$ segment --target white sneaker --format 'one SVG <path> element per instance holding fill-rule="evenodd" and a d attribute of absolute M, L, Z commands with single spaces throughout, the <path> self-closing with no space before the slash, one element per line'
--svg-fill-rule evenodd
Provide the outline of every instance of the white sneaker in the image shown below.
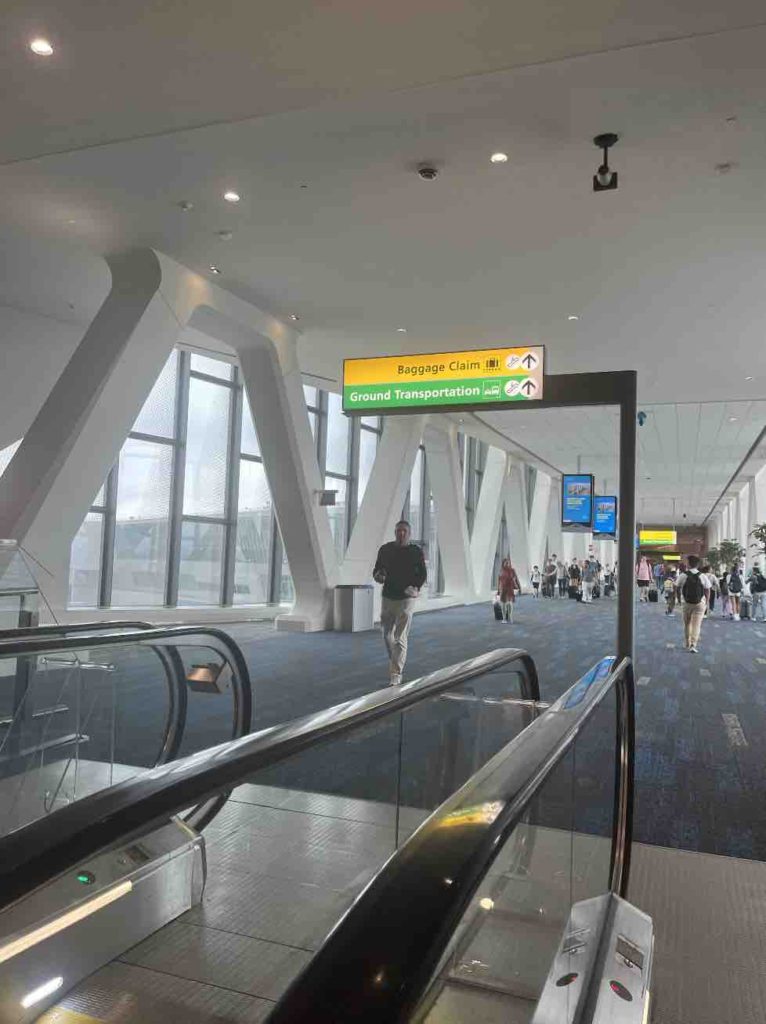
<path fill-rule="evenodd" d="M 733 621 L 735 621 L 739 622 L 740 620 L 740 616 L 739 614 L 735 614 L 733 617 Z"/>
<path fill-rule="evenodd" d="M 699 654 L 698 650 L 696 646 L 692 645 L 689 649 L 690 653 L 692 653 Z"/>
<path fill-rule="evenodd" d="M 398 686 L 402 684 L 402 674 L 392 674 L 390 677 L 390 686 Z"/>

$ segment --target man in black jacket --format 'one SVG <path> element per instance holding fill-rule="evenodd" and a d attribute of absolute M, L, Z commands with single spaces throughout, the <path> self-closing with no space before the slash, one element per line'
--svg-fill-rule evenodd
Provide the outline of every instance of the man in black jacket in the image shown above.
<path fill-rule="evenodd" d="M 427 577 L 424 555 L 420 546 L 410 542 L 411 526 L 403 519 L 395 525 L 395 541 L 384 544 L 379 550 L 373 572 L 374 581 L 383 584 L 381 622 L 383 634 L 390 661 L 390 685 L 401 685 L 407 650 L 408 634 L 414 610 L 414 604 Z"/>

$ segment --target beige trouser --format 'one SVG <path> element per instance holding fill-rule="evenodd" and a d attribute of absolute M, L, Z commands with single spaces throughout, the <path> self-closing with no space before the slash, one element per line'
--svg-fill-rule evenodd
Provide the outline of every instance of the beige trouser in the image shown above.
<path fill-rule="evenodd" d="M 706 602 L 704 597 L 698 604 L 693 604 L 683 603 L 682 610 L 686 646 L 697 646 L 699 641 L 701 626 L 704 616 L 706 608 Z"/>
<path fill-rule="evenodd" d="M 402 675 L 406 659 L 408 643 L 408 635 L 414 611 L 415 599 L 409 598 L 398 600 L 382 597 L 381 624 L 384 639 L 390 660 L 390 674 Z"/>

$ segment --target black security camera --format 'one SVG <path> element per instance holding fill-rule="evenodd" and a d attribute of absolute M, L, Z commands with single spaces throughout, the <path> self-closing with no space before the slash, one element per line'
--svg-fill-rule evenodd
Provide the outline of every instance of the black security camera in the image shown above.
<path fill-rule="evenodd" d="M 418 174 L 423 180 L 430 181 L 434 180 L 438 174 L 438 169 L 432 165 L 425 164 L 418 167 Z"/>
<path fill-rule="evenodd" d="M 643 426 L 647 418 L 647 413 L 643 411 L 638 411 L 637 416 L 638 425 Z"/>

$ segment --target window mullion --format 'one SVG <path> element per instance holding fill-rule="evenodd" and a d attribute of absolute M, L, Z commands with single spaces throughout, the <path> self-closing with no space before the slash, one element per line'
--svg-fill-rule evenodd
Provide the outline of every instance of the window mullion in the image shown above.
<path fill-rule="evenodd" d="M 221 602 L 224 606 L 233 604 L 236 552 L 237 515 L 239 492 L 239 456 L 243 399 L 242 387 L 234 386 L 231 392 L 227 465 L 227 485 L 225 503 L 225 517 L 223 563 L 221 594 Z M 238 382 L 239 370 L 235 367 L 233 373 L 234 384 Z"/>
<path fill-rule="evenodd" d="M 181 537 L 183 507 L 190 376 L 189 370 L 190 356 L 189 351 L 179 350 L 178 374 L 176 390 L 175 439 L 173 457 L 166 585 L 165 602 L 166 606 L 173 607 L 177 605 L 178 597 Z"/>
<path fill-rule="evenodd" d="M 98 605 L 102 608 L 109 608 L 111 603 L 115 548 L 117 491 L 119 476 L 119 457 L 107 475 L 105 490 L 105 506 L 103 517 L 101 568 Z"/>

